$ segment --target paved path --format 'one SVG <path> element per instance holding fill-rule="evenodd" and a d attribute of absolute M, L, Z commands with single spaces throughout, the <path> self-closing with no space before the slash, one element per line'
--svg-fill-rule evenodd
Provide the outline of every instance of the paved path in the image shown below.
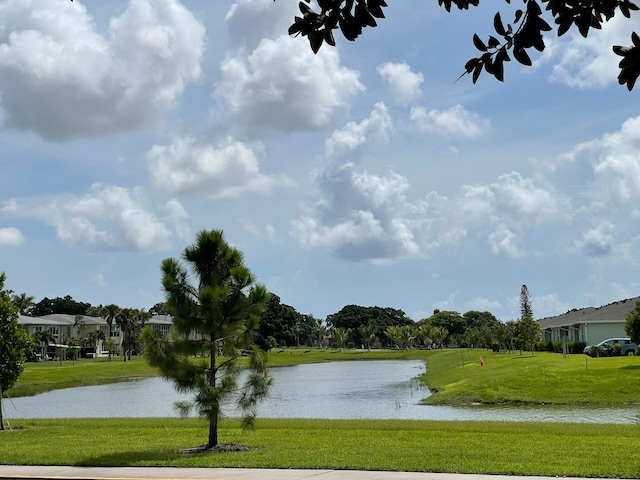
<path fill-rule="evenodd" d="M 214 468 L 130 467 L 82 467 L 60 466 L 16 466 L 0 465 L 0 480 L 40 480 L 44 479 L 63 480 L 138 480 L 142 479 L 219 480 L 557 480 L 557 477 L 538 477 L 483 475 L 472 475 L 433 473 L 336 470 L 265 469 Z M 588 480 L 575 478 L 571 480 Z"/>

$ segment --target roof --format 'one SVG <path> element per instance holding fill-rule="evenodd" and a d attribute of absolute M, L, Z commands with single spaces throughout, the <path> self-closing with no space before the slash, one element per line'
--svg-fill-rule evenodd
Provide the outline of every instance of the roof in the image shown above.
<path fill-rule="evenodd" d="M 44 318 L 58 321 L 62 324 L 67 325 L 73 325 L 78 315 L 64 314 L 49 314 L 39 318 Z M 90 316 L 80 315 L 85 324 L 89 325 L 94 324 L 92 325 L 98 324 L 107 325 L 106 320 L 100 317 L 94 317 Z"/>
<path fill-rule="evenodd" d="M 168 315 L 153 315 L 146 323 L 146 325 L 154 324 L 159 325 L 172 325 L 173 321 L 172 316 Z"/>
<path fill-rule="evenodd" d="M 18 325 L 31 325 L 54 326 L 60 326 L 62 325 L 59 321 L 47 318 L 41 317 L 33 317 L 22 315 L 20 315 L 18 319 Z"/>
<path fill-rule="evenodd" d="M 588 307 L 580 309 L 573 309 L 561 315 L 540 319 L 539 323 L 542 328 L 548 328 L 588 323 L 612 323 L 625 322 L 627 314 L 636 307 L 636 302 L 640 302 L 640 296 L 628 299 L 621 300 L 599 307 Z"/>

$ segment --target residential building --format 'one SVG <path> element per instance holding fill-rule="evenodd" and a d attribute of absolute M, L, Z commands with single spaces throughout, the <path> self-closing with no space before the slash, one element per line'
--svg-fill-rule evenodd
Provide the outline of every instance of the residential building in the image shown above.
<path fill-rule="evenodd" d="M 583 342 L 589 345 L 596 344 L 609 338 L 622 337 L 627 337 L 624 329 L 627 314 L 632 311 L 640 300 L 640 296 L 597 307 L 590 307 L 579 309 L 573 309 L 561 315 L 540 319 L 539 323 L 544 333 L 544 340 L 576 342 Z"/>

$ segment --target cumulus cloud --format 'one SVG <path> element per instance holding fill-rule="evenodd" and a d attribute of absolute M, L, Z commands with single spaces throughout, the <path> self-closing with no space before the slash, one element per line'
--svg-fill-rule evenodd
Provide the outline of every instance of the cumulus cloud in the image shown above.
<path fill-rule="evenodd" d="M 364 88 L 356 71 L 341 66 L 337 49 L 323 49 L 315 56 L 306 42 L 284 36 L 273 40 L 265 38 L 245 60 L 241 52 L 224 60 L 221 65 L 221 79 L 215 84 L 214 96 L 227 110 L 232 117 L 253 129 L 281 129 L 286 130 L 315 129 L 327 126 L 334 118 L 337 112 L 348 108 L 350 99 Z"/>
<path fill-rule="evenodd" d="M 466 140 L 478 138 L 490 130 L 490 122 L 476 113 L 466 110 L 462 105 L 456 105 L 446 110 L 431 110 L 429 111 L 422 107 L 414 107 L 411 111 L 410 117 L 419 131 L 434 135 L 456 140 Z"/>
<path fill-rule="evenodd" d="M 47 199 L 29 199 L 22 201 L 13 200 L 1 208 L 3 213 L 19 217 L 35 218 L 53 227 L 57 236 L 63 243 L 91 251 L 161 251 L 171 247 L 171 240 L 176 234 L 175 228 L 172 222 L 180 212 L 179 206 L 175 201 L 156 211 L 141 189 L 137 188 L 131 189 L 108 185 L 94 184 L 88 193 L 82 196 L 69 195 Z"/>
<path fill-rule="evenodd" d="M 576 246 L 587 255 L 592 256 L 604 256 L 612 253 L 615 240 L 616 230 L 616 226 L 606 220 L 599 225 L 584 232 L 581 240 L 576 242 Z"/>
<path fill-rule="evenodd" d="M 5 228 L 0 228 L 0 248 L 9 247 L 16 247 L 22 245 L 24 242 L 24 237 L 22 233 L 19 229 L 11 227 L 7 227 Z"/>
<path fill-rule="evenodd" d="M 601 30 L 592 29 L 586 39 L 577 32 L 567 34 L 565 38 L 554 40 L 549 54 L 543 56 L 543 62 L 553 62 L 553 67 L 550 79 L 557 82 L 573 87 L 584 88 L 597 88 L 617 83 L 617 74 L 620 57 L 614 54 L 612 50 L 612 45 L 630 45 L 634 19 L 640 18 L 636 13 L 631 21 L 620 14 L 604 24 Z"/>
<path fill-rule="evenodd" d="M 259 162 L 254 150 L 243 143 L 229 138 L 217 145 L 198 144 L 195 140 L 189 137 L 177 138 L 170 146 L 154 145 L 146 154 L 147 163 L 154 182 L 160 188 L 176 193 L 203 193 L 215 198 L 234 197 L 246 192 L 266 192 L 277 186 L 292 184 L 288 177 L 264 175 L 260 173 Z"/>
<path fill-rule="evenodd" d="M 318 200 L 310 209 L 309 213 L 292 222 L 292 233 L 304 247 L 329 248 L 342 258 L 350 260 L 376 262 L 419 256 L 420 250 L 413 233 L 409 219 L 403 217 L 408 208 L 405 193 L 408 187 L 407 178 L 393 173 L 387 177 L 372 175 L 366 172 L 357 172 L 352 163 L 335 168 L 330 167 L 318 173 L 316 180 L 319 187 Z"/>
<path fill-rule="evenodd" d="M 523 256 L 526 254 L 519 245 L 519 239 L 517 234 L 512 231 L 507 225 L 501 224 L 487 237 L 491 248 L 492 253 L 498 256 L 504 256 L 510 258 L 518 258 Z"/>
<path fill-rule="evenodd" d="M 281 37 L 293 22 L 294 17 L 299 11 L 295 2 L 266 0 L 237 0 L 230 8 L 225 18 L 225 22 L 228 26 L 230 35 L 241 45 L 253 48 L 263 39 Z"/>
<path fill-rule="evenodd" d="M 559 216 L 566 214 L 566 199 L 560 197 L 550 185 L 538 185 L 532 178 L 524 178 L 519 172 L 510 172 L 499 176 L 495 182 L 487 184 L 466 185 L 462 187 L 462 195 L 460 201 L 460 208 L 470 216 L 484 222 L 489 217 L 507 217 L 516 223 L 539 223 L 559 220 Z"/>
<path fill-rule="evenodd" d="M 561 156 L 558 163 L 585 163 L 591 166 L 596 184 L 608 193 L 608 201 L 615 205 L 630 207 L 636 214 L 640 213 L 637 206 L 640 201 L 640 116 L 626 120 L 618 131 L 604 134 L 601 138 L 579 144 L 571 151 Z"/>
<path fill-rule="evenodd" d="M 131 0 L 125 11 L 110 21 L 107 35 L 101 34 L 83 5 L 78 2 L 51 2 L 47 0 L 7 0 L 0 5 L 0 103 L 5 115 L 4 127 L 31 131 L 46 139 L 57 141 L 86 136 L 112 134 L 157 124 L 162 113 L 182 94 L 187 82 L 197 79 L 201 75 L 200 63 L 204 48 L 204 26 L 177 0 Z"/>
<path fill-rule="evenodd" d="M 422 96 L 421 86 L 424 81 L 424 77 L 422 73 L 416 73 L 411 71 L 411 67 L 406 63 L 399 63 L 387 62 L 377 67 L 377 71 L 388 85 L 395 101 L 399 104 L 405 106 L 410 104 Z"/>
<path fill-rule="evenodd" d="M 376 104 L 373 110 L 368 118 L 359 123 L 353 122 L 349 122 L 343 129 L 334 131 L 325 143 L 326 152 L 328 156 L 340 156 L 349 154 L 359 149 L 365 145 L 387 140 L 389 133 L 393 128 L 392 119 L 386 106 L 381 102 Z"/>

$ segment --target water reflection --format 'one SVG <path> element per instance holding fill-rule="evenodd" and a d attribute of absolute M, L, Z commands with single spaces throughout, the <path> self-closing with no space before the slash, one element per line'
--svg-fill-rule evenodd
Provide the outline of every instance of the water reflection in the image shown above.
<path fill-rule="evenodd" d="M 545 407 L 476 407 L 462 408 L 418 405 L 419 401 L 429 395 L 429 391 L 421 386 L 415 378 L 425 370 L 423 361 L 359 361 L 303 365 L 270 368 L 275 383 L 271 395 L 258 409 L 259 418 L 387 419 L 476 420 L 594 423 L 640 423 L 640 410 L 633 408 L 603 408 L 597 409 Z M 35 396 L 10 399 L 4 402 L 5 414 L 10 418 L 165 417 L 177 416 L 172 404 L 177 400 L 190 399 L 189 395 L 176 394 L 171 384 L 157 377 L 135 381 L 108 385 L 75 388 L 49 392 Z"/>

